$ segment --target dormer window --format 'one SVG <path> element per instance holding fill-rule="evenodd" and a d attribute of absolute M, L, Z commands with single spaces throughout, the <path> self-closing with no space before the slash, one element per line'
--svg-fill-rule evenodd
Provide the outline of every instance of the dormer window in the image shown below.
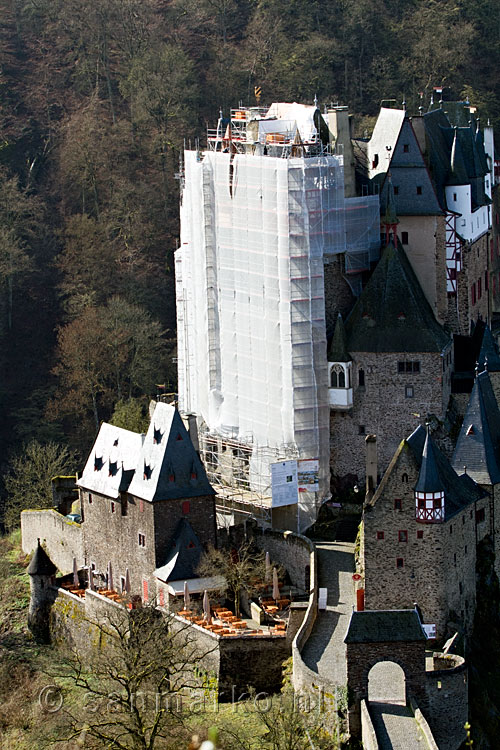
<path fill-rule="evenodd" d="M 144 464 L 144 475 L 143 475 L 145 480 L 149 480 L 151 478 L 152 472 L 152 468 L 150 465 L 146 464 Z"/>
<path fill-rule="evenodd" d="M 103 458 L 104 457 L 99 457 L 95 456 L 94 463 L 94 471 L 100 471 L 102 468 L 104 463 Z"/>
<path fill-rule="evenodd" d="M 163 435 L 160 430 L 155 427 L 153 429 L 153 443 L 156 444 L 160 444 L 162 439 Z"/>
<path fill-rule="evenodd" d="M 118 469 L 118 465 L 117 461 L 113 462 L 109 461 L 109 467 L 108 476 L 115 476 L 117 473 Z"/>

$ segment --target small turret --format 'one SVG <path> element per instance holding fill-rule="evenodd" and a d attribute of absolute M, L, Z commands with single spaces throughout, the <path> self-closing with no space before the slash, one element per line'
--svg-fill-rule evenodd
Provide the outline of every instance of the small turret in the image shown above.
<path fill-rule="evenodd" d="M 38 538 L 36 548 L 27 570 L 30 577 L 30 603 L 28 615 L 28 626 L 36 641 L 47 644 L 50 640 L 49 623 L 50 608 L 54 597 L 50 588 L 54 583 L 57 569 L 42 547 Z"/>
<path fill-rule="evenodd" d="M 352 359 L 347 350 L 347 346 L 345 330 L 342 318 L 339 312 L 333 337 L 328 352 L 329 397 L 330 406 L 331 408 L 343 410 L 351 408 L 353 404 L 352 395 Z"/>
<path fill-rule="evenodd" d="M 416 520 L 425 523 L 432 523 L 443 522 L 445 519 L 445 502 L 444 489 L 438 471 L 433 443 L 428 424 L 426 438 L 422 454 L 422 461 L 420 469 L 419 478 L 415 488 L 416 510 Z"/>

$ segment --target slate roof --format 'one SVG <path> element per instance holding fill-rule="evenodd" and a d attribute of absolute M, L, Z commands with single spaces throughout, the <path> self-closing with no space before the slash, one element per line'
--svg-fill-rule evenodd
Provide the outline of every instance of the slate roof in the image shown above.
<path fill-rule="evenodd" d="M 167 499 L 184 498 L 215 494 L 208 480 L 203 466 L 196 452 L 180 415 L 173 406 L 157 402 L 146 436 L 103 423 L 81 477 L 77 484 L 86 490 L 118 499 L 120 492 L 127 491 L 137 497 L 150 502 Z"/>
<path fill-rule="evenodd" d="M 197 577 L 196 571 L 203 551 L 202 546 L 190 523 L 187 519 L 181 519 L 177 526 L 169 546 L 165 559 L 165 564 L 155 571 L 155 576 L 165 582 L 172 580 L 183 580 Z"/>
<path fill-rule="evenodd" d="M 374 611 L 366 610 L 364 611 L 353 611 L 344 641 L 346 643 L 412 642 L 426 641 L 426 635 L 422 628 L 417 610 L 386 610 Z"/>
<path fill-rule="evenodd" d="M 88 491 L 105 495 L 111 498 L 118 498 L 121 491 L 125 491 L 130 483 L 133 474 L 142 448 L 143 437 L 139 434 L 103 422 L 81 477 L 76 484 Z"/>
<path fill-rule="evenodd" d="M 430 435 L 429 429 L 427 429 L 426 437 L 421 456 L 421 462 L 418 482 L 415 488 L 416 492 L 426 493 L 443 492 L 444 490 L 443 484 L 438 471 L 435 449 L 435 445 Z"/>
<path fill-rule="evenodd" d="M 433 467 L 430 476 L 445 492 L 445 520 L 448 520 L 470 504 L 484 497 L 485 492 L 466 476 L 459 476 L 447 458 L 440 450 L 437 445 L 427 433 L 424 427 L 419 426 L 404 442 L 408 445 L 420 470 L 424 462 L 424 451 L 426 443 L 432 446 Z"/>
<path fill-rule="evenodd" d="M 478 484 L 492 485 L 500 482 L 500 413 L 487 370 L 483 371 L 476 378 L 452 459 L 452 464 L 456 471 L 463 472 L 465 466 L 468 475 L 474 479 Z"/>
<path fill-rule="evenodd" d="M 496 372 L 500 371 L 500 358 L 497 346 L 495 342 L 489 326 L 485 325 L 481 345 L 480 352 L 478 358 L 478 363 L 479 371 L 486 369 L 490 372 Z"/>
<path fill-rule="evenodd" d="M 347 347 L 349 352 L 399 352 L 403 353 L 432 352 L 441 352 L 450 342 L 449 337 L 436 320 L 402 247 L 391 244 L 384 251 L 382 257 L 368 283 L 356 303 L 346 323 Z"/>
<path fill-rule="evenodd" d="M 350 362 L 352 359 L 347 350 L 346 335 L 343 320 L 341 315 L 339 312 L 334 332 L 328 351 L 328 362 Z"/>
<path fill-rule="evenodd" d="M 38 543 L 33 556 L 27 569 L 28 574 L 32 576 L 38 575 L 45 576 L 54 576 L 57 570 L 56 567 L 40 544 L 40 540 L 38 538 Z"/>
<path fill-rule="evenodd" d="M 395 195 L 394 199 L 397 214 L 401 216 L 419 215 L 441 215 L 443 211 L 437 196 L 410 120 L 406 117 L 402 124 L 392 155 L 390 166 L 390 171 Z M 381 190 L 381 205 L 386 204 L 389 187 L 389 181 L 387 175 Z"/>
<path fill-rule="evenodd" d="M 179 412 L 172 406 L 161 402 L 157 404 L 143 443 L 138 465 L 129 487 L 129 493 L 137 497 L 151 502 L 168 499 L 185 498 L 216 494 L 209 482 L 203 465 L 194 448 Z"/>
<path fill-rule="evenodd" d="M 477 137 L 473 122 L 453 127 L 445 112 L 440 108 L 427 113 L 423 116 L 429 155 L 431 172 L 441 207 L 446 208 L 446 200 L 444 187 L 448 184 L 470 184 L 472 208 L 474 209 L 489 202 L 484 190 L 484 177 L 488 172 L 482 136 Z M 452 169 L 452 152 L 455 143 L 455 169 Z"/>

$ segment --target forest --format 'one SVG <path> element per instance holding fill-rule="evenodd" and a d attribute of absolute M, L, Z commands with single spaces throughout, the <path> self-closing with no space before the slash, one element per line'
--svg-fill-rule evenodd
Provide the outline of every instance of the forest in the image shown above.
<path fill-rule="evenodd" d="M 411 113 L 428 107 L 433 86 L 447 87 L 453 98 L 467 97 L 493 125 L 500 126 L 500 99 L 496 74 L 500 61 L 500 3 L 489 0 L 309 0 L 133 0 L 0 0 L 0 334 L 1 474 L 8 477 L 23 451 L 58 446 L 79 468 L 103 419 L 139 430 L 148 399 L 159 391 L 176 392 L 173 255 L 178 241 L 178 168 L 183 145 L 203 136 L 222 111 L 227 114 L 230 106 L 255 103 L 254 86 L 262 88 L 261 104 L 286 101 L 348 104 L 360 135 L 370 126 L 383 98 L 406 103 Z"/>

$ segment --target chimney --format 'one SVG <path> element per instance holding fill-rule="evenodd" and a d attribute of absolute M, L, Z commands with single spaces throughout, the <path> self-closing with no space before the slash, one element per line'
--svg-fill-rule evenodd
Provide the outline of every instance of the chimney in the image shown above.
<path fill-rule="evenodd" d="M 369 502 L 374 495 L 377 484 L 377 452 L 376 435 L 370 434 L 365 437 L 366 449 L 366 490 L 365 501 Z"/>

